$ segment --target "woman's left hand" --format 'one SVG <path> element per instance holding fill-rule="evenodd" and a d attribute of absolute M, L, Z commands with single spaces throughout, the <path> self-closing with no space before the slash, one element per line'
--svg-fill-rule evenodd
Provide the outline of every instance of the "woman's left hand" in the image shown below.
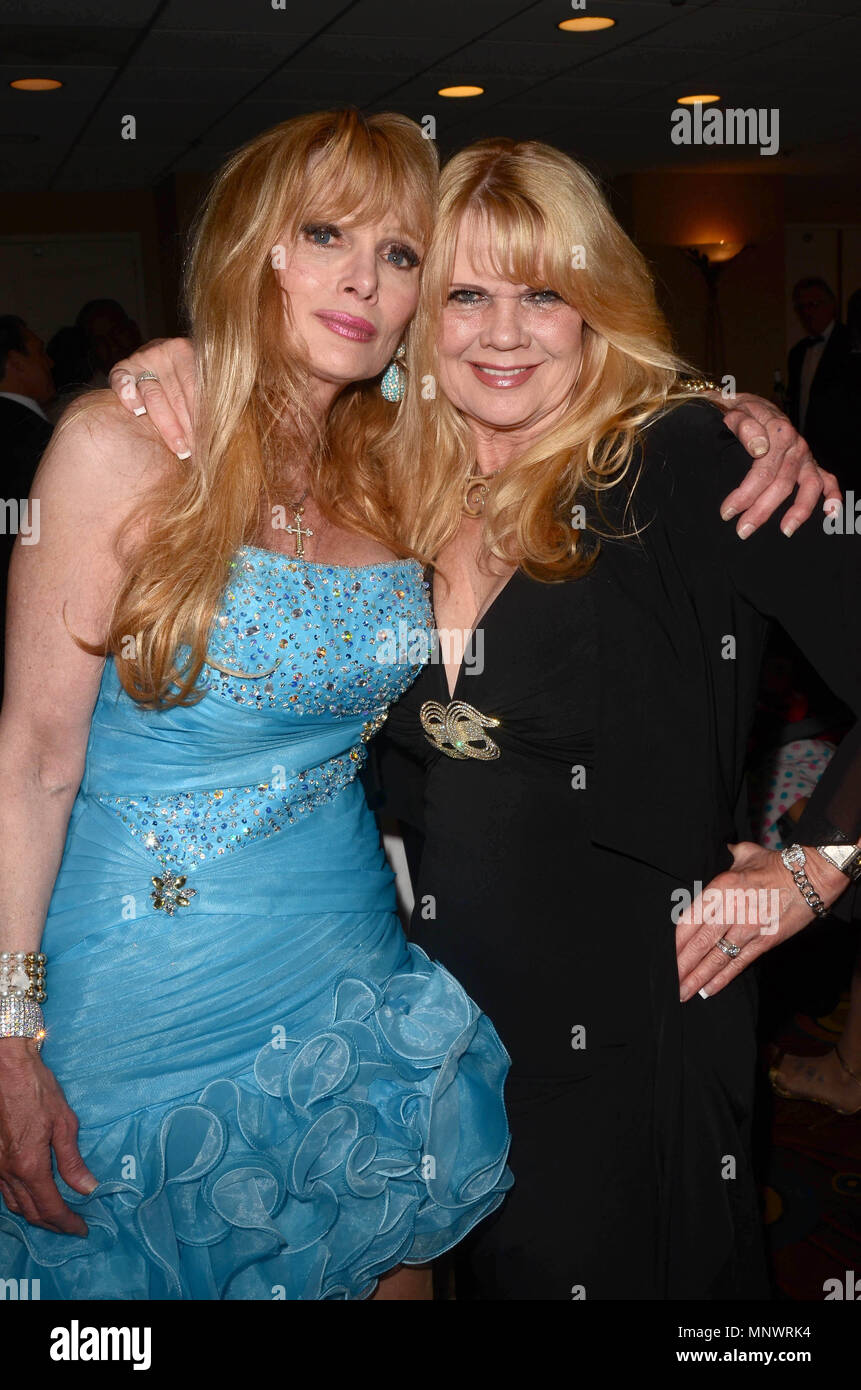
<path fill-rule="evenodd" d="M 802 930 L 815 917 L 778 853 L 753 843 L 744 842 L 729 846 L 734 861 L 731 868 L 715 877 L 678 919 L 676 935 L 680 996 L 683 1002 L 702 990 L 708 998 L 719 992 L 759 956 Z M 849 885 L 847 877 L 828 863 L 811 848 L 805 847 L 805 874 L 823 901 L 829 908 Z M 730 959 L 716 944 L 721 938 L 742 948 L 736 959 Z"/>
<path fill-rule="evenodd" d="M 721 506 L 721 514 L 725 521 L 737 516 L 736 531 L 743 540 L 764 523 L 796 487 L 797 497 L 781 521 L 781 530 L 788 536 L 810 517 L 822 496 L 824 509 L 843 500 L 836 477 L 817 465 L 806 442 L 789 420 L 775 405 L 755 395 L 740 393 L 725 399 L 719 391 L 703 393 L 724 411 L 724 422 L 756 460 L 743 482 L 726 497 Z"/>

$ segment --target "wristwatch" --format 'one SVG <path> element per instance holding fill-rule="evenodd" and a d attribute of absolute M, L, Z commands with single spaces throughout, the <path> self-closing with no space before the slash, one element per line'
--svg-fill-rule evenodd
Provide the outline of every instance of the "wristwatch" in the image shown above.
<path fill-rule="evenodd" d="M 843 873 L 852 881 L 861 880 L 861 847 L 852 843 L 830 843 L 815 846 L 816 852 L 828 862 Z"/>

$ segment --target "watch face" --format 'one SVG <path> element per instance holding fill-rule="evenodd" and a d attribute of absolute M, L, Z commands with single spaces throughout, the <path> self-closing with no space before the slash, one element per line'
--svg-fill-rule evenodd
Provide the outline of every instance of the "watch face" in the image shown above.
<path fill-rule="evenodd" d="M 831 843 L 818 848 L 825 859 L 850 877 L 855 877 L 861 869 L 861 854 L 857 846 L 852 844 L 837 844 Z"/>

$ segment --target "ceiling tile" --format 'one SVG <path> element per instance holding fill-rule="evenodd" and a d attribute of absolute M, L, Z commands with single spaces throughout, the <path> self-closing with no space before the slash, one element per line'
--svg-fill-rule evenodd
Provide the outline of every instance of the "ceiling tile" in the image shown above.
<path fill-rule="evenodd" d="M 191 39 L 187 30 L 157 29 L 150 31 L 131 62 L 129 69 L 161 67 L 174 70 L 223 70 L 234 64 L 240 68 L 267 71 L 295 51 L 307 36 L 298 33 L 268 34 L 241 32 L 196 33 Z"/>
<path fill-rule="evenodd" d="M 70 26 L 94 26 L 99 25 L 135 28 L 146 24 L 159 8 L 160 0 L 122 0 L 121 5 L 115 0 L 3 0 L 2 15 L 3 24 L 28 25 L 36 24 Z"/>
<path fill-rule="evenodd" d="M 344 8 L 344 0 L 313 0 L 313 5 L 306 0 L 298 4 L 293 0 L 286 0 L 284 9 L 273 9 L 270 0 L 253 0 L 252 4 L 226 0 L 171 0 L 166 9 L 160 17 L 157 28 L 172 30 L 191 30 L 203 33 L 215 31 L 236 32 L 238 20 L 244 20 L 244 31 L 259 34 L 294 34 L 315 32 Z"/>

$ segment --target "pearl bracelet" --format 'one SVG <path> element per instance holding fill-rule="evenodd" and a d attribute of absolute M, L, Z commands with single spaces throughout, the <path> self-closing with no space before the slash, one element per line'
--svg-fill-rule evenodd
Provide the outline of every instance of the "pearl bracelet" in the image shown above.
<path fill-rule="evenodd" d="M 0 955 L 0 998 L 26 999 L 37 1004 L 43 1003 L 47 996 L 45 991 L 46 975 L 45 966 L 47 957 L 40 952 L 2 951 Z"/>
<path fill-rule="evenodd" d="M 41 952 L 1 951 L 0 956 L 0 1037 L 19 1037 L 35 1039 L 39 1051 L 46 1033 L 41 1004 L 46 998 L 46 956 Z"/>

